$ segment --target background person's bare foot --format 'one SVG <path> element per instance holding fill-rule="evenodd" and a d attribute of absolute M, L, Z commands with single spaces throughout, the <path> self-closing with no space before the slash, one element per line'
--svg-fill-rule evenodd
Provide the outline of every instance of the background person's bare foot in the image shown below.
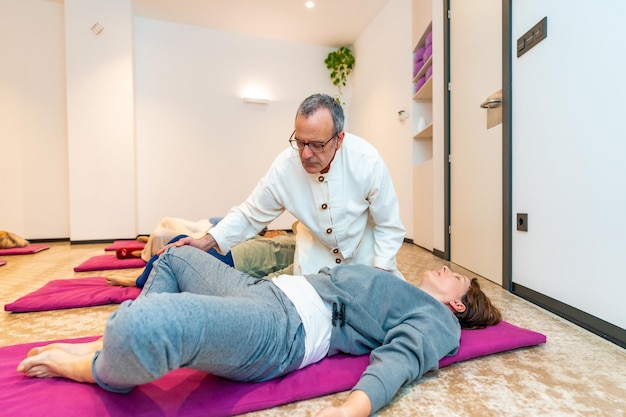
<path fill-rule="evenodd" d="M 116 275 L 112 276 L 109 276 L 105 277 L 105 279 L 108 285 L 116 286 L 135 287 L 136 285 L 136 277 L 128 277 Z"/>
<path fill-rule="evenodd" d="M 74 355 L 63 350 L 59 349 L 50 349 L 33 356 L 29 356 L 18 365 L 17 371 L 21 372 L 30 377 L 44 378 L 53 377 L 61 377 L 73 380 L 79 382 L 95 383 L 91 370 L 91 363 L 93 358 L 93 354 L 79 355 Z"/>

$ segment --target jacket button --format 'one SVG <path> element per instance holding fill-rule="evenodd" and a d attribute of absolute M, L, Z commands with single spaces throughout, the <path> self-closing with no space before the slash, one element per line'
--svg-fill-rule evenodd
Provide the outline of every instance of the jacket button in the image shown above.
<path fill-rule="evenodd" d="M 336 264 L 340 264 L 342 261 L 342 260 L 338 258 L 335 260 Z"/>
<path fill-rule="evenodd" d="M 339 249 L 338 248 L 334 248 L 332 251 L 332 253 L 336 254 L 339 253 Z"/>
<path fill-rule="evenodd" d="M 329 234 L 333 233 L 332 232 L 332 228 L 328 228 L 327 230 L 326 228 L 326 233 Z"/>
<path fill-rule="evenodd" d="M 324 210 L 328 208 L 328 205 L 325 203 L 324 202 L 321 206 L 322 209 Z"/>
<path fill-rule="evenodd" d="M 319 176 L 318 177 L 318 182 L 322 182 L 324 181 L 324 177 L 325 176 L 321 175 Z"/>

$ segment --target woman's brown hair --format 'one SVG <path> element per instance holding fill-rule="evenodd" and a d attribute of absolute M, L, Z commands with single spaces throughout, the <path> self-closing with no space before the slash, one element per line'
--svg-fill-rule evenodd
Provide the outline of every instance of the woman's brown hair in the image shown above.
<path fill-rule="evenodd" d="M 481 289 L 477 279 L 472 277 L 470 286 L 468 291 L 462 299 L 462 301 L 466 308 L 464 312 L 459 312 L 455 313 L 462 328 L 469 329 L 478 329 L 497 324 L 502 320 L 501 313 L 492 303 L 485 293 Z"/>

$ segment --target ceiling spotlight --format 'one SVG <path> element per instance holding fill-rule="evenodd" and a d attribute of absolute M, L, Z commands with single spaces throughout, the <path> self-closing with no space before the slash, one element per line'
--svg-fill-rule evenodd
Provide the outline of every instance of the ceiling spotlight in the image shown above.
<path fill-rule="evenodd" d="M 309 8 L 313 8 L 315 5 L 316 4 L 312 1 L 307 1 L 305 4 L 306 7 Z"/>

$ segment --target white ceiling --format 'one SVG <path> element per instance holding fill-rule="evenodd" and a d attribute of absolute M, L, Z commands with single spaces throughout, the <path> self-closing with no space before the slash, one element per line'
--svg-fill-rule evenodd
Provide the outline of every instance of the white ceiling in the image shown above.
<path fill-rule="evenodd" d="M 305 7 L 305 0 L 133 0 L 134 14 L 138 16 L 228 31 L 243 33 L 257 36 L 336 47 L 353 44 L 359 35 L 390 0 L 314 0 L 315 7 L 310 9 Z"/>

